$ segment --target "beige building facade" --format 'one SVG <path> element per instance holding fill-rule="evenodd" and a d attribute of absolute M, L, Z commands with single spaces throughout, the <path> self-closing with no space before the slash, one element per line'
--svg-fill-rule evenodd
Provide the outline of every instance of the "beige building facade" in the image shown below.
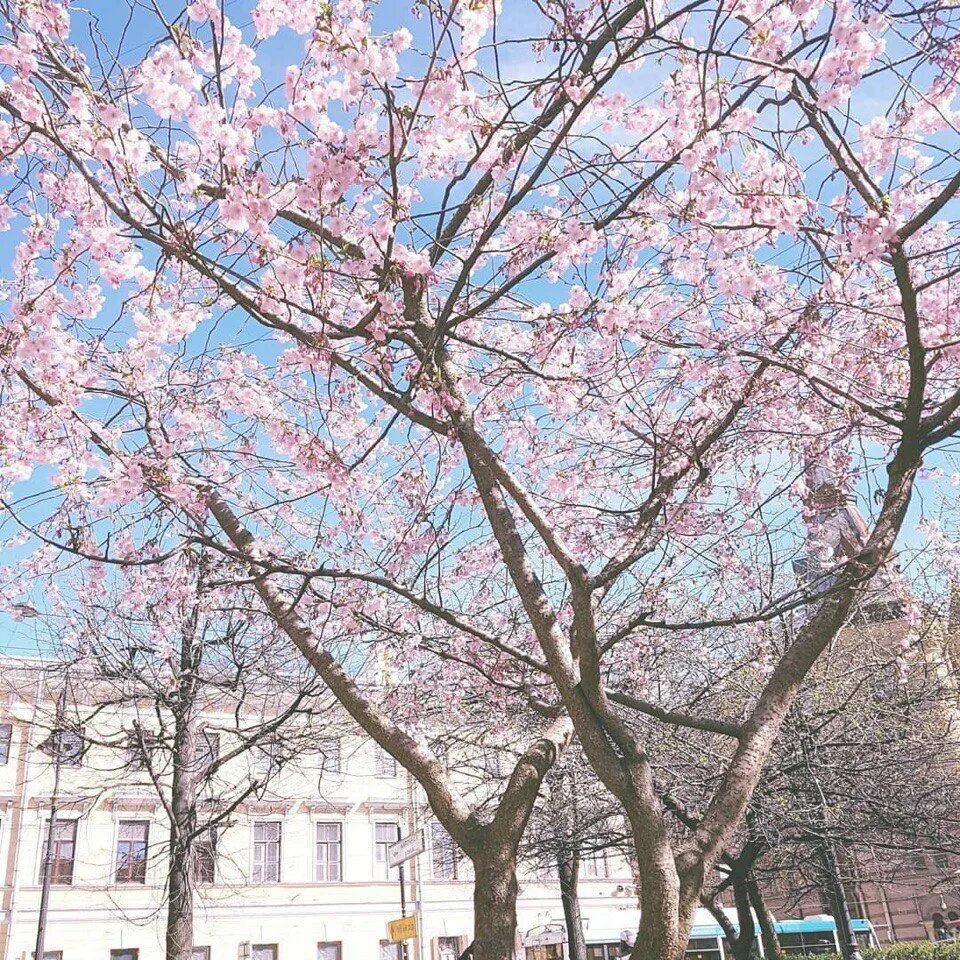
<path fill-rule="evenodd" d="M 407 960 L 454 960 L 471 938 L 473 919 L 470 865 L 458 857 L 443 830 L 433 821 L 407 773 L 368 740 L 339 727 L 317 731 L 324 751 L 291 759 L 268 783 L 239 802 L 198 858 L 195 921 L 195 960 L 404 960 L 399 946 L 387 940 L 387 922 L 401 916 L 399 878 L 386 862 L 387 848 L 398 836 L 424 830 L 426 851 L 405 865 L 406 912 L 416 916 L 421 936 L 408 942 Z M 168 822 L 161 791 L 115 747 L 117 731 L 150 717 L 147 707 L 130 702 L 97 713 L 76 742 L 70 733 L 55 752 L 50 748 L 53 687 L 43 679 L 32 684 L 29 664 L 5 662 L 0 710 L 0 960 L 30 960 L 34 949 L 39 915 L 43 858 L 58 763 L 59 781 L 45 950 L 47 960 L 160 960 L 163 956 Z M 581 884 L 582 905 L 592 960 L 608 960 L 623 930 L 636 930 L 638 915 L 629 864 L 610 855 L 586 863 Z M 521 877 L 517 953 L 538 960 L 555 956 L 564 920 L 557 882 L 530 874 Z M 268 748 L 250 750 L 224 767 L 221 777 L 245 783 L 268 761 Z M 203 715 L 206 731 L 225 726 L 215 707 Z"/>

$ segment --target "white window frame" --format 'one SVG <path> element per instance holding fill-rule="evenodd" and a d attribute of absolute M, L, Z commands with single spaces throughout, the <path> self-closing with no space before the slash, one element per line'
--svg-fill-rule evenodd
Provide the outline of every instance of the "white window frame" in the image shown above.
<path fill-rule="evenodd" d="M 386 855 L 386 844 L 384 849 L 383 874 L 379 868 L 380 862 L 377 858 L 378 850 L 382 843 L 377 838 L 377 826 L 389 825 L 394 827 L 395 836 L 394 843 L 400 836 L 400 823 L 394 819 L 382 819 L 373 821 L 372 825 L 373 845 L 373 879 L 378 882 L 395 882 L 398 878 L 398 869 L 390 867 Z"/>
<path fill-rule="evenodd" d="M 312 830 L 313 852 L 312 860 L 313 868 L 313 879 L 315 883 L 332 884 L 342 883 L 344 878 L 344 824 L 342 820 L 323 818 L 312 819 Z M 325 879 L 320 879 L 318 875 L 319 861 L 317 857 L 317 850 L 318 842 L 317 835 L 319 826 L 334 826 L 338 827 L 339 865 L 339 879 L 335 880 Z"/>
<path fill-rule="evenodd" d="M 402 943 L 390 941 L 382 938 L 379 942 L 378 951 L 378 960 L 383 956 L 383 950 L 385 946 L 389 946 L 395 958 L 402 958 L 403 954 L 402 950 L 403 946 Z"/>
<path fill-rule="evenodd" d="M 209 727 L 202 727 L 198 733 L 197 740 L 197 744 L 201 746 L 196 752 L 198 756 L 208 752 L 206 748 L 212 738 L 216 740 L 216 750 L 209 764 L 201 768 L 197 762 L 197 772 L 205 774 L 208 769 L 219 761 L 222 747 L 222 739 L 220 730 Z"/>
<path fill-rule="evenodd" d="M 282 883 L 284 875 L 283 857 L 284 853 L 284 817 L 260 817 L 251 821 L 250 830 L 250 851 L 249 876 L 251 884 L 273 885 Z M 280 825 L 279 842 L 278 875 L 277 880 L 255 880 L 254 875 L 254 870 L 256 839 L 256 825 L 266 823 L 276 823 Z"/>
<path fill-rule="evenodd" d="M 388 780 L 397 778 L 398 773 L 398 764 L 395 758 L 387 751 L 382 748 L 379 744 L 375 744 L 375 767 L 374 765 L 375 776 L 379 779 L 384 779 Z"/>
<path fill-rule="evenodd" d="M 451 836 L 437 820 L 431 820 L 429 834 L 430 844 L 430 872 L 431 878 L 440 882 L 453 882 L 460 879 L 460 858 L 457 845 Z M 448 877 L 438 876 L 436 854 L 442 845 L 437 843 L 438 836 L 444 838 L 443 843 L 449 843 L 452 858 L 451 865 L 452 875 Z"/>
<path fill-rule="evenodd" d="M 192 875 L 191 879 L 194 884 L 205 887 L 214 885 L 218 882 L 217 855 L 217 849 L 219 837 L 217 833 L 217 827 L 210 827 L 194 839 L 194 861 L 191 866 Z M 212 880 L 198 880 L 196 877 L 196 853 L 197 845 L 205 842 L 209 843 L 211 848 L 213 867 L 213 876 Z M 281 855 L 282 853 L 282 843 L 281 845 Z"/>
<path fill-rule="evenodd" d="M 583 879 L 594 880 L 605 880 L 610 878 L 611 874 L 609 858 L 607 850 L 598 850 L 590 855 L 582 857 L 580 867 L 580 876 Z"/>
<path fill-rule="evenodd" d="M 321 763 L 321 775 L 326 774 L 333 776 L 338 776 L 342 774 L 344 769 L 343 756 L 343 747 L 342 738 L 338 736 L 325 736 L 320 739 L 320 747 L 318 751 Z M 324 746 L 328 744 L 336 744 L 336 769 L 329 768 L 327 756 L 324 751 Z"/>

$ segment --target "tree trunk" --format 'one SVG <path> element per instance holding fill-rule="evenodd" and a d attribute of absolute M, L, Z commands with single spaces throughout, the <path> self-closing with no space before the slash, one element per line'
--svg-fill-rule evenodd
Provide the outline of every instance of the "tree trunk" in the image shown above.
<path fill-rule="evenodd" d="M 579 857 L 575 855 L 569 858 L 560 856 L 558 865 L 561 897 L 567 933 L 567 960 L 586 960 L 587 954 L 586 944 L 578 893 L 579 871 Z"/>
<path fill-rule="evenodd" d="M 177 826 L 171 825 L 170 838 L 170 863 L 168 871 L 168 901 L 165 955 L 166 960 L 192 960 L 193 936 L 193 893 L 192 860 L 189 847 L 177 839 Z"/>
<path fill-rule="evenodd" d="M 755 925 L 749 897 L 748 882 L 748 877 L 739 871 L 735 871 L 732 878 L 732 883 L 737 913 L 738 931 L 737 939 L 733 947 L 734 960 L 749 960 L 752 955 L 756 938 Z"/>
<path fill-rule="evenodd" d="M 748 893 L 760 927 L 761 942 L 766 960 L 782 960 L 784 954 L 775 929 L 773 918 L 766 906 L 765 900 L 759 885 L 755 877 L 751 877 L 748 883 Z"/>
<path fill-rule="evenodd" d="M 682 960 L 689 933 L 688 926 L 681 917 L 680 902 L 680 884 L 675 862 L 668 845 L 654 856 L 643 856 L 638 849 L 638 855 L 642 876 L 641 899 L 641 919 L 636 941 L 630 955 L 630 960 Z"/>
<path fill-rule="evenodd" d="M 168 899 L 165 960 L 192 960 L 193 936 L 193 851 L 196 827 L 196 782 L 194 769 L 195 743 L 195 729 L 190 715 L 176 717 L 176 724 L 170 806 L 172 816 L 169 832 Z"/>
<path fill-rule="evenodd" d="M 200 647 L 195 639 L 195 620 L 181 636 L 179 688 L 173 711 L 174 733 L 170 806 L 167 924 L 165 934 L 165 960 L 193 960 L 193 896 L 194 892 L 193 857 L 197 823 L 197 774 L 196 765 L 197 743 L 196 705 Z"/>
<path fill-rule="evenodd" d="M 474 860 L 475 883 L 474 888 L 474 929 L 473 960 L 515 960 L 517 928 L 516 908 L 518 892 L 515 850 L 494 849 L 485 852 L 485 856 Z"/>

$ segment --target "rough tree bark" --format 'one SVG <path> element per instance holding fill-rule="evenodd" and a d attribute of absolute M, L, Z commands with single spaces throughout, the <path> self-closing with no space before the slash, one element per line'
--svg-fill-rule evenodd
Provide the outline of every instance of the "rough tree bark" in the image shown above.
<path fill-rule="evenodd" d="M 502 843 L 473 859 L 475 875 L 474 895 L 475 931 L 473 944 L 475 960 L 502 960 L 514 957 L 516 953 L 518 884 L 516 874 L 516 848 L 507 843 Z"/>

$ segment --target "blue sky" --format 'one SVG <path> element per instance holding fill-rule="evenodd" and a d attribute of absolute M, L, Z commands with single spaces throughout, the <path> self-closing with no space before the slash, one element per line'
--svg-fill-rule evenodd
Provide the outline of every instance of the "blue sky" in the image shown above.
<path fill-rule="evenodd" d="M 161 35 L 148 11 L 141 8 L 129 29 L 118 13 L 122 5 L 113 0 L 99 0 L 86 6 L 94 15 L 101 18 L 101 26 L 108 44 L 115 44 L 124 32 L 123 59 L 128 62 L 139 60 Z M 300 60 L 304 39 L 285 30 L 261 45 L 257 59 L 268 81 L 279 81 L 285 65 Z M 14 623 L 0 619 L 0 646 L 10 652 L 31 652 L 38 648 L 40 621 L 30 620 Z M 906 552 L 919 547 L 922 541 L 915 529 L 922 511 L 935 512 L 937 496 L 953 497 L 956 489 L 946 483 L 927 486 L 929 496 L 915 500 L 901 541 Z M 383 30 L 405 25 L 419 38 L 425 37 L 426 24 L 411 17 L 407 2 L 388 0 L 377 8 L 376 26 Z M 669 66 L 660 64 L 632 76 L 624 81 L 633 96 L 655 93 Z M 888 107 L 882 80 L 878 79 L 858 92 L 858 110 L 868 114 Z M 520 35 L 528 25 L 523 17 L 511 16 L 511 11 L 521 9 L 528 12 L 532 7 L 511 6 L 508 0 L 499 29 L 501 36 Z M 527 71 L 532 64 L 529 52 L 521 45 L 508 47 L 509 71 L 515 75 Z M 18 234 L 15 229 L 0 236 L 0 276 L 8 274 L 7 266 Z M 250 4 L 247 0 L 226 0 L 227 13 L 239 26 L 247 25 Z M 563 298 L 564 287 L 544 284 L 528 289 L 527 293 L 555 302 Z M 942 467 L 948 476 L 958 469 L 952 457 L 939 453 L 931 457 L 929 467 Z M 860 492 L 864 512 L 869 512 L 872 498 L 865 479 Z M 86 43 L 82 23 L 82 14 L 77 13 L 76 40 L 81 46 Z M 420 185 L 428 200 L 435 185 Z M 179 4 L 166 6 L 175 16 L 183 7 Z M 117 297 L 104 307 L 108 311 L 117 307 Z M 276 350 L 276 345 L 264 343 L 263 351 Z M 34 489 L 40 489 L 42 476 L 34 480 Z"/>

